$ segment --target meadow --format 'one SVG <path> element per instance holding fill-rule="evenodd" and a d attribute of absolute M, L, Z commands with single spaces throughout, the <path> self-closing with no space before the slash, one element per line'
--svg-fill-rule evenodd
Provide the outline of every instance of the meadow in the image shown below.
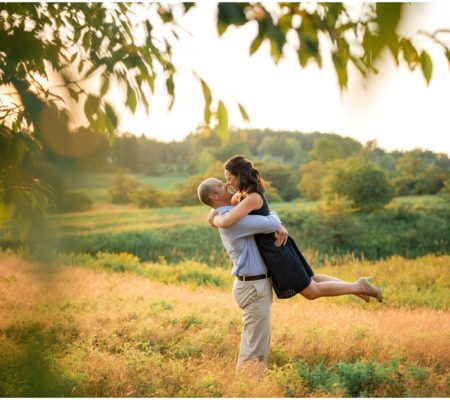
<path fill-rule="evenodd" d="M 323 266 L 315 272 L 332 274 L 348 279 L 371 273 L 377 273 L 377 282 L 385 292 L 385 304 L 365 303 L 357 298 L 321 299 L 311 302 L 297 296 L 289 300 L 274 300 L 272 314 L 272 340 L 268 369 L 262 382 L 255 382 L 250 375 L 234 380 L 234 370 L 240 337 L 241 315 L 230 294 L 232 279 L 227 271 L 192 262 L 170 265 L 166 263 L 143 263 L 131 254 L 62 255 L 51 265 L 41 265 L 5 251 L 0 256 L 0 353 L 0 395 L 8 397 L 70 396 L 83 397 L 331 397 L 446 397 L 450 396 L 448 336 L 450 321 L 448 317 L 449 295 L 447 275 L 450 256 L 427 256 L 412 261 L 397 257 L 376 263 L 352 262 L 338 266 Z"/>
<path fill-rule="evenodd" d="M 382 288 L 385 300 L 384 304 L 362 302 L 359 298 L 347 296 L 309 301 L 299 296 L 286 300 L 274 300 L 272 315 L 272 340 L 268 368 L 262 382 L 256 382 L 251 375 L 233 379 L 240 338 L 241 313 L 231 296 L 230 262 L 221 244 L 218 233 L 205 222 L 208 210 L 205 206 L 146 209 L 108 203 L 106 190 L 111 174 L 93 174 L 71 180 L 72 189 L 83 190 L 95 200 L 93 209 L 85 212 L 52 215 L 49 219 L 49 234 L 42 233 L 48 252 L 45 262 L 38 262 L 32 251 L 21 247 L 12 229 L 1 232 L 0 280 L 0 395 L 4 397 L 411 397 L 448 397 L 450 393 L 449 368 L 450 286 L 447 278 L 450 264 L 448 203 L 436 196 L 397 197 L 382 214 L 362 215 L 321 214 L 321 203 L 302 200 L 270 205 L 279 214 L 316 272 L 352 281 L 361 276 L 376 275 L 376 284 Z M 135 177 L 162 190 L 171 190 L 183 177 Z"/>
<path fill-rule="evenodd" d="M 189 260 L 207 263 L 213 267 L 226 267 L 230 264 L 219 238 L 218 232 L 205 222 L 209 208 L 199 205 L 174 208 L 137 209 L 125 206 L 107 207 L 79 213 L 53 215 L 49 219 L 53 249 L 67 253 L 90 253 L 107 252 L 114 253 L 127 252 L 135 255 L 144 261 L 158 261 L 162 258 L 170 263 Z M 394 206 L 375 214 L 349 214 L 337 212 L 326 214 L 300 203 L 291 202 L 271 205 L 286 225 L 289 232 L 313 265 L 320 265 L 334 259 L 338 264 L 349 257 L 374 261 L 397 255 L 409 258 L 419 257 L 428 254 L 448 254 L 450 250 L 450 209 L 407 208 Z M 3 247 L 18 249 L 21 245 L 14 230 L 1 233 Z"/>
<path fill-rule="evenodd" d="M 85 193 L 96 203 L 105 203 L 109 201 L 108 189 L 111 185 L 114 175 L 113 173 L 107 172 L 87 172 L 70 170 L 65 173 L 65 176 L 70 190 L 81 191 Z M 140 184 L 149 184 L 155 186 L 158 190 L 167 191 L 174 189 L 175 184 L 183 182 L 186 178 L 185 176 L 176 175 L 166 176 L 149 176 L 137 173 L 129 175 L 133 176 Z"/>

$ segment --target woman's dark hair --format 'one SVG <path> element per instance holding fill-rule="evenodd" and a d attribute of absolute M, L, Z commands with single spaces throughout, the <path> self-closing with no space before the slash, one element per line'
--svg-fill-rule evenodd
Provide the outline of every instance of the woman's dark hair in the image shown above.
<path fill-rule="evenodd" d="M 228 171 L 233 175 L 239 178 L 239 186 L 238 190 L 242 193 L 245 192 L 249 193 L 258 192 L 265 192 L 265 186 L 259 171 L 255 168 L 251 162 L 241 155 L 237 155 L 230 158 L 224 164 L 224 169 Z"/>

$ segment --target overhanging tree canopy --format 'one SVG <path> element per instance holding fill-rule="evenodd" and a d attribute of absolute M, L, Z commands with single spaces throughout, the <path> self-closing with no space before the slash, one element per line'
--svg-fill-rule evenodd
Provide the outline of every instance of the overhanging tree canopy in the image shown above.
<path fill-rule="evenodd" d="M 149 99 L 154 92 L 156 79 L 162 79 L 173 104 L 176 92 L 174 76 L 178 73 L 172 57 L 172 45 L 185 33 L 177 21 L 196 4 L 192 3 L 169 4 L 151 3 L 3 3 L 0 13 L 0 86 L 8 88 L 1 94 L 0 115 L 2 152 L 16 155 L 0 159 L 0 214 L 12 215 L 13 199 L 26 189 L 33 199 L 33 193 L 44 193 L 32 176 L 22 173 L 23 156 L 37 145 L 42 145 L 57 153 L 73 157 L 81 156 L 96 146 L 95 135 L 89 140 L 71 125 L 71 101 L 81 106 L 90 131 L 113 136 L 119 123 L 117 113 L 105 97 L 113 81 L 117 82 L 125 94 L 124 106 L 133 112 L 140 103 L 149 111 Z M 298 55 L 299 66 L 304 67 L 313 61 L 321 67 L 324 54 L 323 42 L 327 41 L 339 85 L 343 89 L 347 88 L 349 67 L 353 65 L 364 77 L 376 71 L 376 60 L 386 47 L 397 64 L 406 63 L 411 70 L 420 68 L 426 81 L 430 82 L 433 70 L 433 62 L 427 51 L 416 47 L 414 38 L 403 37 L 395 31 L 407 5 L 400 3 L 369 3 L 360 5 L 356 18 L 351 6 L 340 3 L 325 3 L 309 4 L 280 2 L 270 8 L 263 3 L 217 3 L 217 29 L 220 36 L 231 26 L 240 26 L 250 23 L 257 24 L 258 30 L 249 48 L 249 53 L 254 54 L 265 40 L 270 43 L 270 54 L 275 63 L 279 62 L 286 46 L 292 46 Z M 224 102 L 216 98 L 205 81 L 196 75 L 202 88 L 205 101 L 204 122 L 208 128 L 213 121 L 220 138 L 225 142 L 228 137 L 228 114 Z M 425 35 L 430 38 L 430 42 L 441 47 L 446 58 L 450 61 L 450 46 L 441 39 L 450 30 L 442 29 Z M 61 96 L 58 91 L 46 84 L 53 72 L 61 77 L 67 96 Z M 95 75 L 102 75 L 99 88 L 88 88 L 82 84 Z M 166 26 L 165 34 L 154 34 L 154 23 Z M 20 181 L 20 185 L 5 184 L 11 176 Z M 243 118 L 249 120 L 245 108 L 239 104 Z M 136 32 L 141 32 L 141 39 L 137 40 Z"/>

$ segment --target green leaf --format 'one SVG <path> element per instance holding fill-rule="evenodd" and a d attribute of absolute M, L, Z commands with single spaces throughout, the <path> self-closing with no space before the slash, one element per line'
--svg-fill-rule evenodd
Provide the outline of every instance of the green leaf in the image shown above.
<path fill-rule="evenodd" d="M 245 3 L 231 3 L 219 2 L 218 7 L 217 29 L 220 36 L 225 32 L 229 25 L 237 25 L 237 26 L 245 24 L 247 20 L 245 16 L 244 9 L 246 5 Z"/>
<path fill-rule="evenodd" d="M 109 121 L 114 128 L 117 128 L 118 121 L 116 113 L 113 107 L 110 103 L 106 102 L 105 103 L 105 114 L 106 112 L 107 121 Z"/>
<path fill-rule="evenodd" d="M 171 110 L 174 104 L 175 97 L 174 94 L 174 84 L 173 77 L 172 75 L 167 78 L 166 83 L 167 90 L 169 94 L 170 101 L 168 109 Z"/>
<path fill-rule="evenodd" d="M 422 51 L 420 58 L 422 70 L 425 78 L 427 82 L 427 85 L 429 85 L 432 75 L 433 69 L 433 64 L 431 59 L 429 55 L 426 51 Z"/>
<path fill-rule="evenodd" d="M 185 13 L 191 8 L 196 5 L 195 4 L 194 2 L 183 2 L 184 10 Z"/>
<path fill-rule="evenodd" d="M 267 34 L 271 42 L 271 56 L 276 64 L 280 61 L 282 54 L 283 47 L 286 41 L 285 36 L 278 27 L 273 24 L 272 18 L 270 14 L 266 14 L 266 22 L 269 28 Z"/>
<path fill-rule="evenodd" d="M 377 2 L 376 5 L 377 19 L 379 26 L 380 31 L 380 35 L 388 35 L 393 32 L 394 32 L 399 22 L 401 14 L 402 4 L 397 2 L 398 3 L 390 2 Z"/>
<path fill-rule="evenodd" d="M 128 86 L 127 97 L 126 105 L 128 106 L 133 113 L 135 112 L 137 104 L 137 99 L 136 94 L 134 90 L 131 86 Z"/>
<path fill-rule="evenodd" d="M 394 40 L 389 41 L 388 46 L 394 58 L 395 62 L 397 66 L 399 65 L 398 56 L 400 48 L 400 43 L 398 39 L 397 38 Z"/>
<path fill-rule="evenodd" d="M 98 97 L 90 94 L 90 96 L 89 94 L 85 103 L 84 110 L 86 116 L 88 120 L 92 123 L 93 119 L 93 115 L 97 113 L 99 108 L 100 100 Z"/>
<path fill-rule="evenodd" d="M 254 54 L 258 49 L 261 45 L 264 39 L 265 33 L 264 26 L 261 24 L 259 24 L 259 32 L 258 34 L 252 42 L 250 48 L 250 55 Z"/>
<path fill-rule="evenodd" d="M 200 79 L 202 87 L 203 94 L 205 101 L 204 115 L 204 119 L 206 124 L 209 125 L 210 121 L 211 113 L 210 108 L 212 100 L 211 92 L 207 84 L 201 79 Z"/>
<path fill-rule="evenodd" d="M 218 136 L 223 144 L 224 144 L 228 143 L 229 139 L 228 124 L 228 113 L 226 108 L 223 102 L 219 101 L 217 116 L 218 121 L 217 132 Z"/>
<path fill-rule="evenodd" d="M 406 39 L 402 39 L 401 44 L 405 61 L 407 62 L 410 69 L 411 70 L 413 70 L 416 66 L 417 62 L 419 61 L 419 57 L 417 51 L 410 41 Z"/>
<path fill-rule="evenodd" d="M 109 87 L 109 76 L 105 75 L 103 79 L 103 82 L 101 86 L 100 92 L 100 96 L 104 96 L 107 92 Z"/>
<path fill-rule="evenodd" d="M 250 120 L 247 112 L 245 108 L 239 103 L 238 102 L 238 106 L 242 117 L 244 121 L 249 122 L 250 122 Z"/>
<path fill-rule="evenodd" d="M 97 114 L 97 118 L 95 122 L 95 126 L 98 132 L 106 132 L 107 128 L 107 118 L 104 112 L 100 110 L 99 110 Z"/>
<path fill-rule="evenodd" d="M 83 37 L 82 44 L 85 50 L 88 51 L 90 46 L 91 41 L 90 39 L 89 32 L 86 32 Z"/>
<path fill-rule="evenodd" d="M 333 53 L 332 58 L 334 65 L 338 78 L 338 82 L 341 90 L 347 87 L 348 77 L 347 69 L 347 65 L 342 58 L 339 53 Z"/>
<path fill-rule="evenodd" d="M 398 37 L 395 32 L 396 29 L 399 22 L 402 11 L 402 3 L 396 3 L 376 2 L 376 11 L 377 15 L 376 20 L 378 23 L 379 31 L 376 37 L 373 52 L 375 58 L 379 55 L 384 46 L 388 45 L 389 47 L 393 47 L 395 52 L 395 42 L 398 41 Z"/>

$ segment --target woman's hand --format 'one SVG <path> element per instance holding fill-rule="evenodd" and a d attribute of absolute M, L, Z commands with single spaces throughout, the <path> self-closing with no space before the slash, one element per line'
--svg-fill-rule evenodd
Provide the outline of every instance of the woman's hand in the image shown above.
<path fill-rule="evenodd" d="M 235 193 L 231 199 L 231 205 L 235 205 L 234 206 L 239 204 L 239 197 L 240 197 L 239 193 Z"/>
<path fill-rule="evenodd" d="M 276 247 L 280 247 L 285 245 L 287 243 L 288 237 L 288 233 L 285 227 L 284 226 L 280 226 L 282 227 L 277 231 L 274 233 L 275 237 L 275 241 L 274 243 Z"/>
<path fill-rule="evenodd" d="M 208 223 L 212 226 L 216 228 L 216 227 L 213 222 L 214 220 L 214 218 L 217 214 L 218 216 L 218 211 L 214 209 L 212 209 L 209 214 L 208 217 Z"/>

